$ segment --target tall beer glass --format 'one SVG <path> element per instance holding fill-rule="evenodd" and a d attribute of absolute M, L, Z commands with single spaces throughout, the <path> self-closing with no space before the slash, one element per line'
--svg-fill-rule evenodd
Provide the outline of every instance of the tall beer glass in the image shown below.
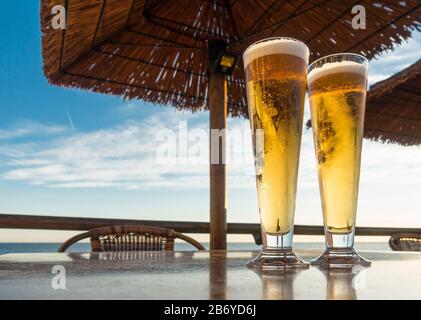
<path fill-rule="evenodd" d="M 355 265 L 367 266 L 371 264 L 356 254 L 353 248 L 359 183 L 361 154 L 366 96 L 368 60 L 361 55 L 344 53 L 327 56 L 314 62 L 309 66 L 308 75 L 308 87 L 310 102 L 313 133 L 317 163 L 319 183 L 327 248 L 324 254 L 311 263 L 326 268 L 351 268 Z"/>
<path fill-rule="evenodd" d="M 244 54 L 243 58 L 246 77 L 249 114 L 252 131 L 260 218 L 262 230 L 263 246 L 261 253 L 247 265 L 250 267 L 264 269 L 279 269 L 303 267 L 309 266 L 300 259 L 292 251 L 293 226 L 299 158 L 303 120 L 303 113 L 306 85 L 307 70 L 309 51 L 305 44 L 297 40 L 289 38 L 270 38 L 258 42 L 248 47 Z"/>

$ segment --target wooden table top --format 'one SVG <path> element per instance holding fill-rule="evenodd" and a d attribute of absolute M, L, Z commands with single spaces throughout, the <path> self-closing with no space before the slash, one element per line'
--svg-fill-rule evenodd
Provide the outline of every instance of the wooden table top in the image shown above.
<path fill-rule="evenodd" d="M 372 261 L 372 267 L 348 272 L 331 271 L 327 272 L 314 267 L 295 273 L 283 273 L 260 274 L 246 268 L 245 263 L 258 253 L 250 251 L 233 251 L 199 252 L 188 252 L 56 253 L 8 254 L 0 256 L 0 299 L 237 299 L 421 299 L 421 253 L 371 252 L 360 252 L 362 256 Z M 64 267 L 66 274 L 66 289 L 62 290 L 53 289 L 52 282 L 57 283 L 57 274 L 52 273 L 52 268 L 57 265 Z M 296 250 L 300 257 L 308 261 L 321 253 L 317 251 Z"/>

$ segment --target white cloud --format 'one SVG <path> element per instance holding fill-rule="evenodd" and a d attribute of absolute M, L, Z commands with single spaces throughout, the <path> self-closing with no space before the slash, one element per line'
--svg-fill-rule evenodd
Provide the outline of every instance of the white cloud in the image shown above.
<path fill-rule="evenodd" d="M 33 127 L 44 128 L 47 138 L 34 143 L 5 142 L 0 146 L 0 159 L 3 164 L 1 175 L 2 179 L 18 181 L 54 188 L 93 188 L 102 187 L 124 189 L 140 189 L 163 188 L 175 189 L 184 188 L 196 189 L 208 187 L 208 139 L 200 140 L 200 148 L 206 151 L 200 163 L 181 163 L 156 161 L 156 151 L 159 143 L 156 139 L 156 132 L 163 128 L 171 129 L 177 132 L 180 121 L 188 121 L 189 134 L 197 129 L 207 129 L 207 123 L 194 121 L 190 114 L 182 114 L 172 110 L 163 110 L 141 121 L 125 121 L 110 128 L 87 132 L 79 131 L 73 134 L 64 130 L 61 135 L 48 136 L 48 132 L 54 132 L 56 127 L 38 124 Z M 396 185 L 404 184 L 412 180 L 414 176 L 421 176 L 421 147 L 404 147 L 396 145 L 365 141 L 362 166 L 362 183 L 369 185 L 387 181 Z M 247 120 L 230 119 L 228 123 L 229 128 L 243 131 L 245 144 L 243 149 L 231 143 L 231 162 L 227 167 L 229 188 L 254 188 L 254 170 L 252 156 L 251 139 Z M 302 144 L 299 180 L 300 188 L 313 189 L 317 185 L 316 168 L 311 130 L 304 130 Z M 311 196 L 308 201 L 313 201 Z"/>
<path fill-rule="evenodd" d="M 17 122 L 5 129 L 0 129 L 0 140 L 8 140 L 27 137 L 29 136 L 34 137 L 38 136 L 53 135 L 62 133 L 66 131 L 66 127 L 53 125 L 48 125 L 42 124 L 28 120 L 27 120 Z"/>
<path fill-rule="evenodd" d="M 168 128 L 177 133 L 179 122 L 188 120 L 189 132 L 199 129 L 207 129 L 207 123 L 194 121 L 192 114 L 181 114 L 172 110 L 163 110 L 141 121 L 125 121 L 108 129 L 85 132 L 79 131 L 72 134 L 65 132 L 58 136 L 46 137 L 36 143 L 21 143 L 14 141 L 4 142 L 0 148 L 0 155 L 3 165 L 2 179 L 19 181 L 56 188 L 81 188 L 110 187 L 126 189 L 169 188 L 201 188 L 207 186 L 208 174 L 208 165 L 206 160 L 198 164 L 188 163 L 184 164 L 156 162 L 156 151 L 159 143 L 156 139 L 156 133 L 163 128 Z M 244 185 L 244 179 L 252 179 L 254 171 L 251 153 L 251 145 L 245 150 L 233 148 L 235 152 L 233 156 L 243 157 L 243 153 L 247 152 L 246 164 L 229 166 L 231 179 L 229 185 L 240 187 Z M 249 128 L 246 121 L 230 120 L 231 127 L 240 129 Z M 40 124 L 33 124 L 34 127 L 44 128 L 43 132 L 48 133 L 56 130 L 54 126 L 50 127 Z M 208 139 L 201 139 L 198 146 L 203 150 L 208 150 Z M 201 155 L 208 159 L 208 151 Z M 247 131 L 247 142 L 251 140 Z M 16 132 L 21 129 L 15 128 Z"/>

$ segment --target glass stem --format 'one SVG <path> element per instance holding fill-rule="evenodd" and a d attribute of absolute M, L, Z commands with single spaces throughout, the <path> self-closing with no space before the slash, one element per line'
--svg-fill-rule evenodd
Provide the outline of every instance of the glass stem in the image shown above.
<path fill-rule="evenodd" d="M 292 249 L 293 233 L 293 229 L 288 232 L 289 233 L 278 235 L 272 235 L 268 234 L 263 231 L 262 230 L 263 237 L 263 241 L 264 249 L 275 250 L 277 250 Z"/>
<path fill-rule="evenodd" d="M 326 243 L 328 249 L 349 249 L 353 248 L 354 244 L 354 242 L 355 228 L 354 227 L 350 233 L 333 233 L 326 229 L 325 231 Z"/>

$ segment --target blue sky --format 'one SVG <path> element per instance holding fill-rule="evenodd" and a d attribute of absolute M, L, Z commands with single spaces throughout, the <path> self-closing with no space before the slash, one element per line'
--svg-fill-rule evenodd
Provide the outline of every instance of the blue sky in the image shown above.
<path fill-rule="evenodd" d="M 4 2 L 0 16 L 0 33 L 3 44 L 0 57 L 0 212 L 7 213 L 102 217 L 208 221 L 208 166 L 204 164 L 165 164 L 156 162 L 157 128 L 176 128 L 180 121 L 186 121 L 190 129 L 206 129 L 208 125 L 208 113 L 176 112 L 170 108 L 148 105 L 140 101 L 126 102 L 116 97 L 50 86 L 42 72 L 41 44 L 38 1 L 17 0 Z M 358 221 L 358 225 L 375 226 L 421 226 L 421 147 L 404 147 L 364 140 Z M 241 165 L 229 164 L 228 220 L 234 222 L 258 222 L 257 203 L 251 157 L 245 156 L 247 162 Z M 321 224 L 322 220 L 311 134 L 304 130 L 297 200 L 296 224 Z M 369 82 L 373 83 L 389 76 L 414 62 L 421 56 L 421 35 L 417 32 L 410 41 L 401 45 L 396 51 L 386 53 L 371 63 Z M 9 230 L 0 230 L 0 241 L 15 241 L 23 237 L 28 241 L 62 241 L 68 233 Z M 247 120 L 231 119 L 228 124 L 232 128 L 248 128 Z M 310 114 L 306 103 L 306 119 Z"/>

